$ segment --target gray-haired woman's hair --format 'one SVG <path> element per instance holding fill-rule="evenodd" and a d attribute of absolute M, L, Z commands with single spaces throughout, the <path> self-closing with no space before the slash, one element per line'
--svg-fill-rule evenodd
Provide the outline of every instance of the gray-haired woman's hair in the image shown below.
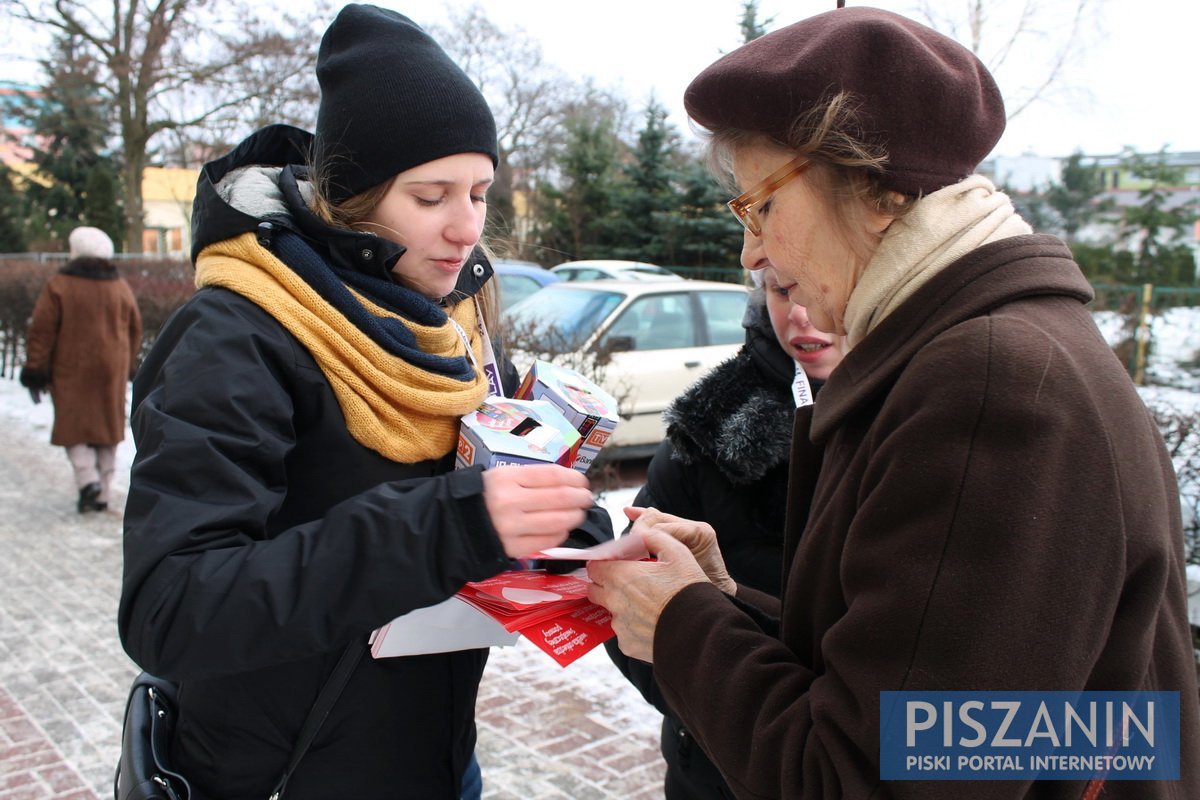
<path fill-rule="evenodd" d="M 888 156 L 885 149 L 868 141 L 861 130 L 856 102 L 845 92 L 830 96 L 799 114 L 791 121 L 785 141 L 758 132 L 733 128 L 720 128 L 707 132 L 706 162 L 711 172 L 732 194 L 738 190 L 732 176 L 732 162 L 737 151 L 749 145 L 771 145 L 792 155 L 804 155 L 814 163 L 809 177 L 839 202 L 840 216 L 853 211 L 851 200 L 894 217 L 903 216 L 916 198 L 902 196 L 884 187 L 880 181 Z"/>
<path fill-rule="evenodd" d="M 861 133 L 852 97 L 841 92 L 797 115 L 790 128 L 787 141 L 782 141 L 758 132 L 734 128 L 718 128 L 707 133 L 706 160 L 710 171 L 733 194 L 751 187 L 738 187 L 733 178 L 732 166 L 735 155 L 743 148 L 756 145 L 774 147 L 790 157 L 806 155 L 814 165 L 806 172 L 805 179 L 819 194 L 833 203 L 832 223 L 836 233 L 855 250 L 861 249 L 861 221 L 869 210 L 895 218 L 903 217 L 919 198 L 898 194 L 882 185 L 880 165 L 886 162 L 887 154 L 881 148 L 866 141 Z"/>

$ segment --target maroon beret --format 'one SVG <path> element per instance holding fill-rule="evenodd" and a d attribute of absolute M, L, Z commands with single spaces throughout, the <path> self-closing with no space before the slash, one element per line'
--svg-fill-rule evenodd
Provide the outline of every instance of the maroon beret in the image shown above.
<path fill-rule="evenodd" d="M 907 195 L 928 194 L 970 175 L 998 142 L 1006 121 L 1002 97 L 991 75 L 974 54 L 949 37 L 897 14 L 865 7 L 851 7 L 820 14 L 755 39 L 714 62 L 690 83 L 684 97 L 685 108 L 693 120 L 707 129 L 729 128 L 760 132 L 785 143 L 792 122 L 815 103 L 840 91 L 850 92 L 859 102 L 859 121 L 864 139 L 887 150 L 882 185 Z"/>

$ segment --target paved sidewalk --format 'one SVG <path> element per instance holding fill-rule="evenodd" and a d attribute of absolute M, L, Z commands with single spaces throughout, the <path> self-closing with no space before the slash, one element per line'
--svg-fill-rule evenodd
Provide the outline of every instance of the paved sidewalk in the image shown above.
<path fill-rule="evenodd" d="M 61 449 L 49 446 L 47 430 L 29 430 L 26 422 L 0 414 L 0 438 L 4 443 L 0 466 L 0 800 L 89 799 L 110 797 L 128 683 L 138 670 L 119 647 L 115 622 L 121 574 L 120 514 L 114 511 L 80 516 L 75 512 L 69 465 Z M 494 650 L 481 688 L 479 703 L 479 752 L 487 800 L 645 800 L 661 796 L 662 765 L 658 750 L 659 715 L 645 704 L 598 649 L 564 670 L 529 644 Z"/>

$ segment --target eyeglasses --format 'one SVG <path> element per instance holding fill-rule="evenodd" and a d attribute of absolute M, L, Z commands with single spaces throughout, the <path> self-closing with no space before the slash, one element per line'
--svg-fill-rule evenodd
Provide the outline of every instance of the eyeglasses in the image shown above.
<path fill-rule="evenodd" d="M 756 208 L 782 187 L 806 169 L 812 163 L 804 156 L 798 156 L 770 175 L 754 187 L 728 202 L 727 206 L 745 229 L 755 236 L 761 236 L 762 226 Z"/>

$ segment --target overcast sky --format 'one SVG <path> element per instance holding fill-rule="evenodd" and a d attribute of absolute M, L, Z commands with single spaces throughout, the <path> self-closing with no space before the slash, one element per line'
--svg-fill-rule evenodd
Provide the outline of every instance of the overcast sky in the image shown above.
<path fill-rule="evenodd" d="M 1078 147 L 1090 154 L 1114 153 L 1127 145 L 1143 151 L 1200 149 L 1200 111 L 1195 103 L 1197 34 L 1200 30 L 1200 3 L 1124 0 L 1088 0 L 1099 9 L 1089 14 L 1084 30 L 1085 54 L 1071 60 L 1062 83 L 1066 88 L 1013 118 L 995 153 L 1015 156 L 1029 150 L 1041 155 L 1067 155 Z M 478 0 L 488 17 L 503 29 L 519 26 L 542 43 L 547 59 L 574 76 L 593 75 L 600 85 L 619 87 L 638 109 L 653 92 L 671 112 L 671 120 L 686 131 L 681 95 L 691 78 L 715 59 L 738 45 L 742 0 Z M 995 73 L 1006 100 L 1042 77 L 1058 48 L 1078 0 L 1035 0 L 1037 12 L 1032 23 L 1041 35 L 1023 40 L 1021 45 Z M 836 7 L 834 0 L 760 0 L 760 18 L 773 18 L 772 29 Z M 993 40 L 984 39 L 984 58 L 1010 36 L 1014 10 L 1023 6 L 1025 0 L 989 0 Z M 401 11 L 421 22 L 442 22 L 446 6 L 462 6 L 467 0 L 414 4 L 384 0 L 380 3 Z M 915 0 L 872 0 L 871 5 L 921 18 Z M 927 4 L 948 15 L 966 7 L 968 0 L 928 0 Z"/>
<path fill-rule="evenodd" d="M 1081 34 L 1085 51 L 1070 61 L 1056 91 L 1011 120 L 995 154 L 1064 156 L 1078 148 L 1091 155 L 1115 153 L 1126 145 L 1147 153 L 1163 148 L 1200 151 L 1200 112 L 1195 103 L 1197 34 L 1200 30 L 1200 1 L 1084 0 L 1092 7 Z M 519 27 L 542 44 L 547 61 L 574 78 L 592 77 L 598 85 L 619 91 L 639 112 L 652 94 L 670 111 L 670 120 L 688 136 L 681 96 L 690 79 L 715 59 L 738 45 L 742 0 L 477 0 L 491 21 L 505 31 Z M 981 55 L 992 66 L 1011 109 L 1015 98 L 1045 75 L 1068 27 L 1069 16 L 1081 0 L 987 0 L 991 17 Z M 835 7 L 835 0 L 760 0 L 760 19 L 772 18 L 772 30 Z M 467 6 L 472 0 L 377 0 L 379 5 L 394 8 L 424 24 L 446 22 L 446 9 Z M 1037 7 L 1032 24 L 1039 35 L 1024 38 L 1003 65 L 995 67 L 991 56 L 1011 34 L 1014 12 L 1028 3 Z M 36 73 L 0 54 L 0 78 L 36 80 Z M 873 0 L 873 5 L 919 18 L 918 0 Z M 969 0 L 924 0 L 943 14 L 962 13 Z M 10 53 L 27 43 L 10 30 L 0 42 Z"/>

